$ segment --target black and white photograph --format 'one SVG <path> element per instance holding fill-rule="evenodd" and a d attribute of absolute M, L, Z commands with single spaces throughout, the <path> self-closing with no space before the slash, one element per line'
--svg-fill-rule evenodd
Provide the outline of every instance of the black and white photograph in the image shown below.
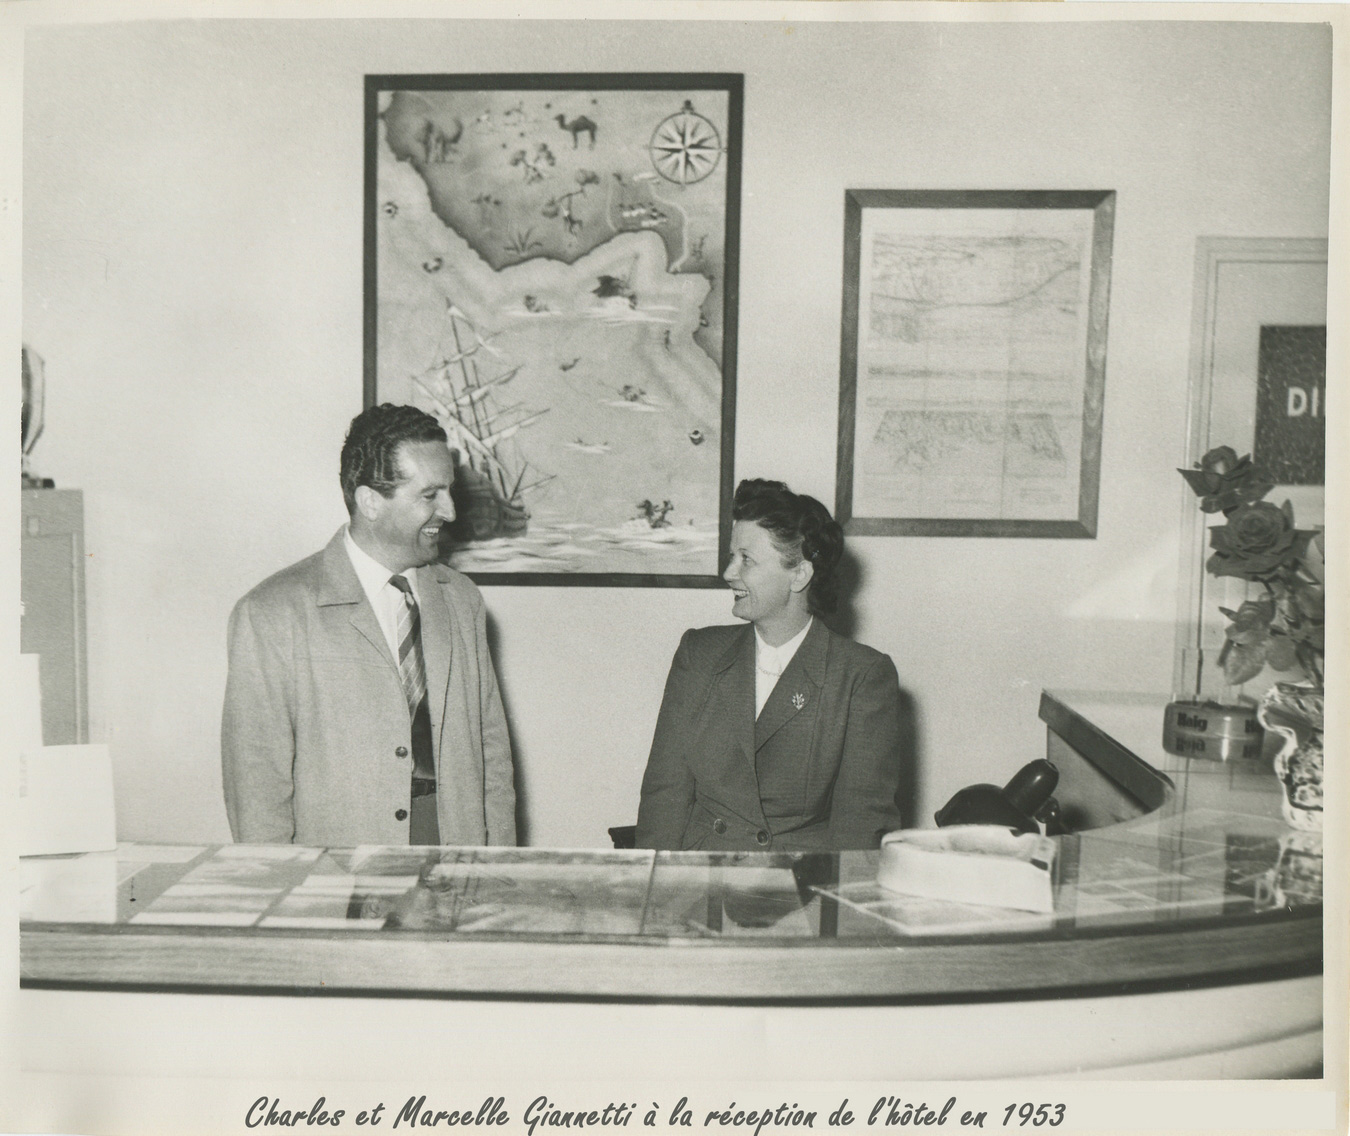
<path fill-rule="evenodd" d="M 73 1136 L 424 1128 L 824 1131 L 1346 1131 L 1346 284 L 1345 5 L 681 0 L 280 4 L 27 2 L 0 10 L 0 324 L 20 361 L 21 493 L 6 516 L 15 643 L 4 651 L 15 760 L 0 1132 Z"/>

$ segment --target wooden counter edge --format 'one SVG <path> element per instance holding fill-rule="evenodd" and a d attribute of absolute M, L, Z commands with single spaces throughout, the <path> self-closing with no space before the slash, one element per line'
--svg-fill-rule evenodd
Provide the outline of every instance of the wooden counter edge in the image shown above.
<path fill-rule="evenodd" d="M 1182 927 L 1162 923 L 1066 937 L 866 944 L 794 945 L 718 941 L 630 942 L 414 937 L 341 932 L 326 936 L 226 934 L 175 928 L 172 934 L 64 926 L 55 931 L 24 929 L 21 935 L 21 984 L 107 986 L 458 996 L 740 1000 L 907 999 L 960 1000 L 974 996 L 1046 993 L 1056 997 L 1089 988 L 1125 989 L 1159 983 L 1239 982 L 1321 972 L 1322 924 L 1320 908 L 1290 918 L 1202 922 Z"/>

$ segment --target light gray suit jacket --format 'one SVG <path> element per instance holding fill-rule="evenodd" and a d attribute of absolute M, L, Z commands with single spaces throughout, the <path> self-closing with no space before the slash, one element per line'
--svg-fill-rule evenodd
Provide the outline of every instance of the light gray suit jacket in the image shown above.
<path fill-rule="evenodd" d="M 341 528 L 324 550 L 266 579 L 238 602 L 229 621 L 229 666 L 221 733 L 224 794 L 231 830 L 236 842 L 350 846 L 364 843 L 407 844 L 411 768 L 409 715 L 397 665 L 345 549 Z M 516 839 L 513 763 L 507 726 L 487 643 L 485 606 L 475 584 L 448 566 L 433 564 L 416 570 L 438 786 L 438 817 L 442 844 L 514 844 Z"/>

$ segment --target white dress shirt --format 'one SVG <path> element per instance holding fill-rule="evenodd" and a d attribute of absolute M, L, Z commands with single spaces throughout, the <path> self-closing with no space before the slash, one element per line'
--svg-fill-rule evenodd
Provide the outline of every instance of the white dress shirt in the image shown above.
<path fill-rule="evenodd" d="M 756 719 L 761 712 L 784 670 L 797 651 L 810 629 L 813 621 L 811 616 L 801 631 L 786 643 L 776 647 L 768 645 L 760 635 L 758 628 L 755 629 L 756 649 Z"/>
<path fill-rule="evenodd" d="M 392 573 L 357 545 L 348 529 L 344 534 L 344 546 L 365 593 L 370 602 L 395 662 L 399 658 L 398 621 L 400 612 L 405 606 L 404 593 L 389 583 Z M 420 607 L 415 571 L 409 570 L 399 574 L 406 578 Z"/>

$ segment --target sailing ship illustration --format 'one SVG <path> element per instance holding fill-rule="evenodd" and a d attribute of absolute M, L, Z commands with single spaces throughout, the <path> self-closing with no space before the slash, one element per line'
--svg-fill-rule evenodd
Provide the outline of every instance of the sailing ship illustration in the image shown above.
<path fill-rule="evenodd" d="M 526 499 L 557 476 L 536 469 L 524 456 L 516 436 L 543 417 L 549 409 L 528 411 L 522 403 L 505 405 L 506 387 L 524 366 L 520 364 L 491 374 L 489 364 L 479 365 L 485 353 L 501 359 L 501 351 L 491 344 L 492 336 L 483 336 L 468 315 L 451 302 L 447 304 L 447 317 L 454 349 L 413 380 L 431 400 L 433 412 L 462 456 L 457 464 L 454 491 L 457 520 L 444 530 L 451 544 L 520 536 L 527 531 L 530 515 Z"/>

